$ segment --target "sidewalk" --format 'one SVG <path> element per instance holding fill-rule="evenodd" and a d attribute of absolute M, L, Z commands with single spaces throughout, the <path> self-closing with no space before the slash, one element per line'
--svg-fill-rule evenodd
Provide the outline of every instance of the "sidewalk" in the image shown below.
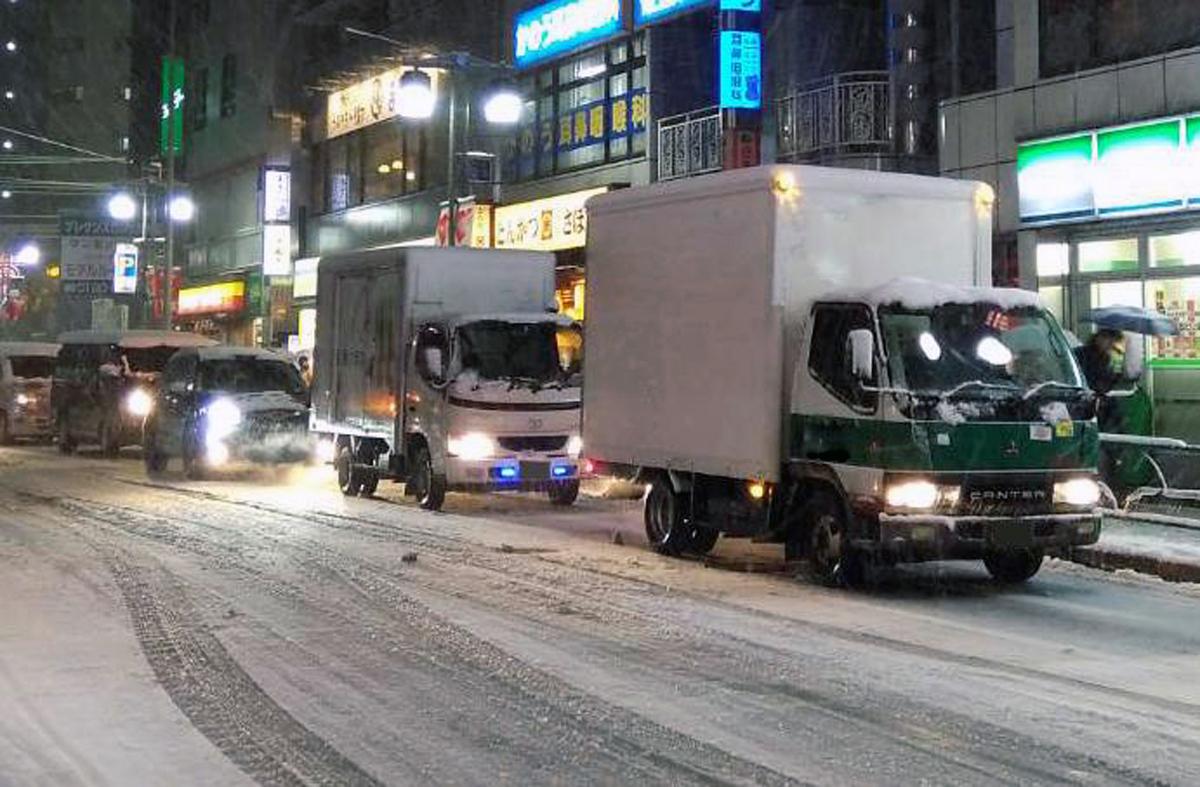
<path fill-rule="evenodd" d="M 1105 517 L 1100 541 L 1095 546 L 1073 549 L 1066 559 L 1089 566 L 1109 570 L 1126 569 L 1157 576 L 1169 581 L 1200 583 L 1200 511 L 1196 511 L 1193 530 L 1169 526 L 1157 515 L 1152 513 L 1123 515 L 1130 518 Z"/>

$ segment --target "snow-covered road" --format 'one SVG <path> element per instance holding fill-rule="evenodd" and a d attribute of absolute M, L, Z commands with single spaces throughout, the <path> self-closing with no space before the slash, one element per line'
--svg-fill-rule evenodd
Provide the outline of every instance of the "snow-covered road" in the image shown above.
<path fill-rule="evenodd" d="M 817 588 L 783 575 L 777 548 L 722 541 L 713 565 L 660 558 L 643 548 L 636 502 L 588 500 L 566 512 L 537 499 L 451 496 L 445 514 L 421 513 L 388 487 L 380 500 L 344 500 L 321 471 L 193 483 L 174 475 L 148 483 L 133 455 L 117 461 L 60 457 L 45 448 L 0 448 L 0 784 L 537 784 L 657 783 L 760 784 L 1193 783 L 1200 768 L 1200 588 L 1054 563 L 1025 588 L 999 589 L 971 565 L 898 569 L 870 594 Z"/>

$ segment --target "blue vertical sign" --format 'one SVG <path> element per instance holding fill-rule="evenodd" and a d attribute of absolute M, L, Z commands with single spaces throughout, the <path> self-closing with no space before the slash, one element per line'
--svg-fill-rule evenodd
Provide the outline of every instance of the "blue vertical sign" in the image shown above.
<path fill-rule="evenodd" d="M 761 37 L 758 32 L 748 31 L 722 30 L 720 34 L 720 47 L 719 105 L 723 109 L 762 109 L 762 74 Z"/>
<path fill-rule="evenodd" d="M 720 0 L 719 11 L 752 12 L 756 13 L 761 12 L 761 0 Z"/>

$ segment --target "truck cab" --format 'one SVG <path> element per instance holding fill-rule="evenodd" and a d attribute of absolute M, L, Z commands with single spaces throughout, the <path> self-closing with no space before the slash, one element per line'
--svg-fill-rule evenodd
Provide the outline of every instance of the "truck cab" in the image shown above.
<path fill-rule="evenodd" d="M 1033 575 L 1047 551 L 1095 542 L 1101 525 L 1094 511 L 1101 497 L 1096 475 L 1098 440 L 1094 398 L 1084 383 L 1063 331 L 1031 292 L 939 288 L 933 283 L 902 282 L 857 295 L 828 296 L 813 306 L 792 389 L 789 465 L 798 493 L 810 499 L 802 515 L 804 544 L 790 543 L 793 553 L 805 552 L 826 573 L 856 554 L 875 554 L 891 562 L 939 559 L 981 559 L 998 579 L 1019 580 Z"/>
<path fill-rule="evenodd" d="M 0 342 L 0 446 L 18 438 L 47 439 L 53 435 L 53 422 L 50 409 L 51 382 L 59 348 L 59 344 L 32 342 Z"/>

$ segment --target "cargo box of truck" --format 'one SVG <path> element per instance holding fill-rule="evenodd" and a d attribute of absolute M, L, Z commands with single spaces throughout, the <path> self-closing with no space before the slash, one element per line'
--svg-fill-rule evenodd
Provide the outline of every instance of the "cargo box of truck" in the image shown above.
<path fill-rule="evenodd" d="M 986 185 L 963 181 L 827 168 L 784 166 L 750 169 L 613 192 L 589 201 L 587 373 L 583 435 L 590 458 L 638 470 L 651 485 L 646 509 L 648 537 L 663 552 L 706 551 L 719 533 L 774 536 L 833 571 L 847 557 L 879 552 L 890 559 L 998 555 L 1024 570 L 1049 546 L 1094 540 L 1098 530 L 1088 505 L 1061 511 L 1052 500 L 1055 482 L 1089 477 L 1095 464 L 1093 416 L 1061 330 L 1032 294 L 986 289 L 990 282 L 992 192 Z M 1043 425 L 1038 409 L 1009 406 L 1028 390 L 967 350 L 979 372 L 945 368 L 947 386 L 907 392 L 903 370 L 888 363 L 940 340 L 948 345 L 977 329 L 1003 343 L 1017 335 L 999 328 L 1028 326 L 1021 338 L 1053 361 L 1037 400 L 1048 390 L 1063 399 L 1078 427 L 1052 448 L 1027 445 L 1030 428 Z M 950 497 L 987 484 L 1005 485 L 998 473 L 1019 467 L 1030 472 L 1012 494 L 1048 495 L 1031 513 L 1064 519 L 1019 519 L 1015 541 L 1024 563 L 989 540 L 1017 508 L 949 505 Z M 938 441 L 996 439 L 1008 450 L 1009 418 L 1026 431 L 1014 450 L 1027 452 L 1027 462 L 980 456 L 947 465 L 938 458 Z M 947 496 L 942 504 L 923 507 L 892 506 L 906 480 Z M 956 514 L 968 518 L 980 537 L 964 539 L 949 524 Z M 964 373 L 985 378 L 981 390 L 954 391 Z M 937 404 L 964 418 L 975 423 L 943 423 Z M 815 525 L 812 511 L 832 508 L 833 524 Z M 923 318 L 931 327 L 912 338 L 903 333 Z M 973 420 L 962 398 L 982 401 Z M 885 316 L 891 312 L 917 315 L 902 323 Z"/>

